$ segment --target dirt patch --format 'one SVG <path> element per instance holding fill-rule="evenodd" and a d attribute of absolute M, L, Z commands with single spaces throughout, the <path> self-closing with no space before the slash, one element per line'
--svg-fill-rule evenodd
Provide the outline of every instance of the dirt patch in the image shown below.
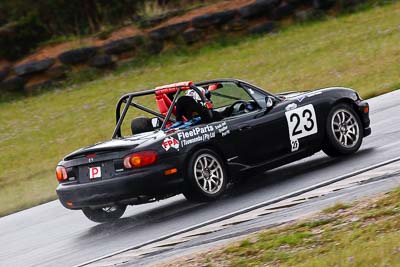
<path fill-rule="evenodd" d="M 76 41 L 72 41 L 64 43 L 56 44 L 52 45 L 48 45 L 40 48 L 36 51 L 27 57 L 21 60 L 16 62 L 16 65 L 27 63 L 27 62 L 32 61 L 42 60 L 48 58 L 54 58 L 56 57 L 63 52 L 72 49 L 80 47 L 85 45 L 86 42 L 85 39 L 81 39 L 83 40 Z"/>
<path fill-rule="evenodd" d="M 79 40 L 76 40 L 63 43 L 48 45 L 40 48 L 36 51 L 30 55 L 16 62 L 16 65 L 22 64 L 31 61 L 42 60 L 48 58 L 56 58 L 60 54 L 64 52 L 69 50 L 87 46 L 101 46 L 111 41 L 112 41 L 129 37 L 142 33 L 141 30 L 134 26 L 127 26 L 115 31 L 111 33 L 109 38 L 101 40 L 97 37 L 93 37 L 83 38 Z M 2 64 L 0 61 L 0 67 Z"/>
<path fill-rule="evenodd" d="M 134 26 L 127 26 L 113 32 L 108 39 L 104 40 L 97 40 L 97 42 L 101 43 L 101 45 L 105 43 L 106 42 L 112 41 L 129 37 L 137 35 L 142 33 L 142 31 Z"/>
<path fill-rule="evenodd" d="M 251 3 L 255 2 L 255 0 L 236 0 L 232 1 L 226 1 L 207 6 L 192 10 L 180 16 L 174 17 L 149 30 L 149 31 L 162 27 L 181 22 L 189 21 L 193 18 L 199 16 L 213 13 L 221 11 L 228 10 L 236 9 Z"/>
<path fill-rule="evenodd" d="M 15 65 L 23 64 L 32 61 L 42 60 L 48 58 L 55 58 L 62 53 L 69 50 L 87 46 L 101 46 L 111 41 L 131 37 L 144 32 L 136 27 L 132 25 L 123 27 L 111 33 L 107 39 L 101 39 L 97 37 L 89 37 L 63 43 L 47 45 L 38 49 L 33 53 L 26 57 L 16 62 Z M 150 29 L 146 30 L 146 32 L 162 27 L 173 24 L 185 21 L 189 21 L 194 17 L 226 10 L 236 9 L 256 1 L 254 0 L 235 0 L 231 1 L 225 1 L 192 10 L 183 15 L 172 18 Z M 6 62 L 0 61 L 0 67 L 8 65 L 10 64 Z"/>

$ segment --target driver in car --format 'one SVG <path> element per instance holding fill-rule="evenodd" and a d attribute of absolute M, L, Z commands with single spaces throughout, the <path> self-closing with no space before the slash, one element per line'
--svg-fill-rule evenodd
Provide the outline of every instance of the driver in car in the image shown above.
<path fill-rule="evenodd" d="M 181 96 L 178 100 L 176 104 L 176 118 L 177 122 L 183 122 L 185 117 L 187 120 L 191 120 L 196 117 L 200 117 L 202 121 L 207 122 L 218 121 L 222 119 L 231 115 L 233 111 L 233 107 L 231 106 L 227 107 L 224 111 L 220 112 L 213 110 L 212 111 L 213 118 L 210 118 L 207 108 L 203 106 L 201 99 L 197 92 L 191 89 L 186 92 L 185 96 Z M 202 94 L 211 102 L 211 92 L 201 87 L 199 87 Z"/>

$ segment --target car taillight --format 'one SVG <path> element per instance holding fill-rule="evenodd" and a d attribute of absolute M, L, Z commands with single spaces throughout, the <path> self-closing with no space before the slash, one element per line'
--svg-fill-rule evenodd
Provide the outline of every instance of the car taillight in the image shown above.
<path fill-rule="evenodd" d="M 157 155 L 155 151 L 141 151 L 143 152 L 139 152 L 126 156 L 124 159 L 124 167 L 127 168 L 139 168 L 153 164 L 156 160 L 157 159 Z"/>
<path fill-rule="evenodd" d="M 56 171 L 56 176 L 58 181 L 61 182 L 67 179 L 68 177 L 66 168 L 62 166 L 57 166 Z"/>

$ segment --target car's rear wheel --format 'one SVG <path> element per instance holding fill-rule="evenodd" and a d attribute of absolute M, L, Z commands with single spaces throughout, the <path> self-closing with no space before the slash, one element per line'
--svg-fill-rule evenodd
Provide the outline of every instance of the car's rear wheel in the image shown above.
<path fill-rule="evenodd" d="M 351 154 L 355 152 L 360 148 L 362 141 L 363 137 L 362 124 L 358 115 L 349 105 L 345 104 L 338 104 L 332 109 L 327 118 L 326 129 L 326 138 L 325 143 L 323 147 L 323 151 L 328 155 L 334 157 L 338 156 Z"/>
<path fill-rule="evenodd" d="M 101 223 L 114 221 L 120 218 L 124 213 L 126 209 L 126 205 L 114 205 L 108 207 L 92 209 L 93 208 L 83 208 L 82 211 L 87 218 L 95 222 Z"/>
<path fill-rule="evenodd" d="M 199 201 L 211 201 L 217 199 L 225 192 L 228 178 L 225 164 L 217 153 L 209 149 L 200 149 L 191 156 L 188 163 L 188 170 L 186 176 L 186 190 L 184 191 L 184 195 L 188 200 Z"/>

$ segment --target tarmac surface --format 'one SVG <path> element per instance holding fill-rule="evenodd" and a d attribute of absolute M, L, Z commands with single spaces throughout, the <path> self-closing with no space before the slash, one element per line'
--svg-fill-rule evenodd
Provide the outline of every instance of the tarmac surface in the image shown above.
<path fill-rule="evenodd" d="M 359 152 L 348 157 L 333 159 L 320 152 L 313 156 L 244 180 L 219 201 L 212 203 L 194 204 L 186 201 L 181 195 L 155 203 L 129 207 L 122 219 L 112 224 L 96 224 L 90 221 L 79 211 L 73 211 L 63 208 L 57 200 L 1 218 L 0 219 L 0 266 L 73 266 L 126 248 L 131 247 L 168 234 L 245 208 L 316 184 L 400 156 L 400 89 L 393 92 L 368 100 L 370 104 L 372 133 L 369 137 L 365 138 Z M 350 197 L 365 196 L 365 192 L 375 193 L 384 191 L 396 186 L 395 182 L 362 190 L 354 190 Z M 139 265 L 157 262 L 161 259 L 155 258 L 151 261 L 135 262 Z M 307 209 L 298 213 L 308 212 Z M 295 207 L 299 208 L 307 203 Z"/>

